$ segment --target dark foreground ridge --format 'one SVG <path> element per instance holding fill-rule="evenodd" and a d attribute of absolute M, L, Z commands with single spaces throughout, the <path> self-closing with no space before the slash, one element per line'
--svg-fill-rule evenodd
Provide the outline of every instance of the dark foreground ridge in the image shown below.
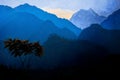
<path fill-rule="evenodd" d="M 31 80 L 50 79 L 57 79 L 55 80 L 61 79 L 63 80 L 71 78 L 72 79 L 93 79 L 95 78 L 95 80 L 97 79 L 95 77 L 98 77 L 103 78 L 104 74 L 107 74 L 109 72 L 113 72 L 117 71 L 117 73 L 120 69 L 119 68 L 120 55 L 107 55 L 103 57 L 101 57 L 86 55 L 88 56 L 84 56 L 84 59 L 86 59 L 78 62 L 83 62 L 82 64 L 78 65 L 63 67 L 59 67 L 55 69 L 48 70 L 40 69 L 33 70 L 19 69 L 15 69 L 8 67 L 6 67 L 2 65 L 0 67 L 0 75 L 1 79 L 7 79 L 20 80 L 24 79 Z M 102 76 L 98 74 L 101 73 L 102 73 Z"/>

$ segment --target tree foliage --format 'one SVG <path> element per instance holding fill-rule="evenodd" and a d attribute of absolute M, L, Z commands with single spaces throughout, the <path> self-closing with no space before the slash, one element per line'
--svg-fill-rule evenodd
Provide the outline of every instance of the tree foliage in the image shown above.
<path fill-rule="evenodd" d="M 14 57 L 25 55 L 28 55 L 34 53 L 34 55 L 39 56 L 41 56 L 43 53 L 43 48 L 39 43 L 39 42 L 30 43 L 28 40 L 24 40 L 14 39 L 9 39 L 4 41 L 5 47 L 5 48 L 9 48 L 7 49 L 12 53 L 10 54 L 14 55 Z"/>

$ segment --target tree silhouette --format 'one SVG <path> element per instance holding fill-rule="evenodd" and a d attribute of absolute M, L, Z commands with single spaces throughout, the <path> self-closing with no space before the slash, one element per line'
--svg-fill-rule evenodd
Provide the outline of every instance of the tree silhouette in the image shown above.
<path fill-rule="evenodd" d="M 22 66 L 26 67 L 25 66 L 25 59 L 21 56 L 26 56 L 31 54 L 35 54 L 34 55 L 39 57 L 42 56 L 43 52 L 43 48 L 39 43 L 39 42 L 30 43 L 28 40 L 24 40 L 14 39 L 9 39 L 4 41 L 5 48 L 6 48 L 10 51 L 11 55 L 13 55 L 15 57 L 19 57 L 20 60 L 22 64 Z"/>

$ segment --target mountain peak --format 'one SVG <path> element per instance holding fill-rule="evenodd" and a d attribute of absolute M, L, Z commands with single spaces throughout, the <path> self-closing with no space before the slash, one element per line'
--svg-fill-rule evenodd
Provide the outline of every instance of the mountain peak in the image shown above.
<path fill-rule="evenodd" d="M 31 5 L 27 3 L 20 5 L 14 8 L 17 12 L 18 11 L 22 12 L 20 11 L 24 12 L 28 12 L 29 14 L 29 12 L 34 13 L 37 11 L 38 12 L 45 12 L 43 10 L 33 5 Z"/>
<path fill-rule="evenodd" d="M 89 10 L 80 9 L 77 13 L 76 11 L 75 15 L 85 15 L 83 14 L 95 16 L 100 16 L 91 8 L 87 9 Z"/>
<path fill-rule="evenodd" d="M 33 6 L 27 3 L 23 4 L 18 6 L 30 7 L 34 7 Z"/>
<path fill-rule="evenodd" d="M 31 6 L 27 3 L 23 4 L 23 5 L 27 6 Z"/>
<path fill-rule="evenodd" d="M 106 18 L 102 16 L 100 16 L 91 8 L 87 10 L 82 9 L 77 12 L 71 17 L 70 21 L 75 25 L 78 27 L 83 29 L 88 27 L 92 24 L 99 24 Z"/>
<path fill-rule="evenodd" d="M 90 11 L 95 11 L 91 8 L 89 8 Z"/>
<path fill-rule="evenodd" d="M 16 7 L 16 8 L 23 7 L 23 8 L 30 7 L 36 7 L 27 3 L 24 4 L 22 4 Z"/>

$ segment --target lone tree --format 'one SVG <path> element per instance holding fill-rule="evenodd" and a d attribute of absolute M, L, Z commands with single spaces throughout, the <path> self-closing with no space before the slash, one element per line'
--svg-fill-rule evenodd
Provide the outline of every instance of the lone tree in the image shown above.
<path fill-rule="evenodd" d="M 39 57 L 42 56 L 43 52 L 43 48 L 39 43 L 39 42 L 30 43 L 28 40 L 24 40 L 14 39 L 9 39 L 5 41 L 4 42 L 5 48 L 6 48 L 10 51 L 11 55 L 13 55 L 15 57 L 19 57 L 22 64 L 22 66 L 26 67 L 25 66 L 25 60 L 26 59 L 22 58 L 22 56 L 26 56 L 31 54 L 35 54 L 34 55 Z"/>

